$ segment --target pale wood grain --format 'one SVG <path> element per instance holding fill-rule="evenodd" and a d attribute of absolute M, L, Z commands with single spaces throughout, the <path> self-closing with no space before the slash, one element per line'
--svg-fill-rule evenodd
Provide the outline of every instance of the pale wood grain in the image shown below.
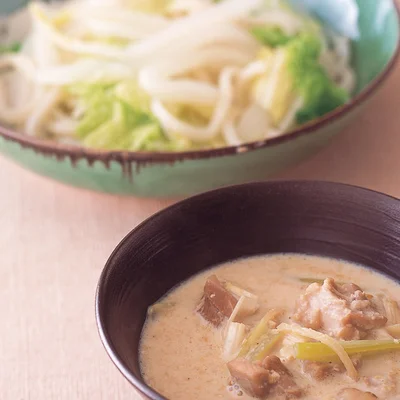
<path fill-rule="evenodd" d="M 0 177 L 1 183 L 0 212 L 0 313 L 2 321 L 0 339 L 0 400 L 116 400 L 137 398 L 131 388 L 119 374 L 108 359 L 98 339 L 94 317 L 94 292 L 102 266 L 113 248 L 126 233 L 145 218 L 172 202 L 112 197 L 67 187 L 24 171 L 8 161 L 0 159 Z M 280 177 L 289 178 L 324 179 L 356 184 L 379 190 L 400 197 L 400 112 L 398 108 L 400 93 L 400 65 L 383 89 L 360 118 L 328 148 L 311 160 Z"/>

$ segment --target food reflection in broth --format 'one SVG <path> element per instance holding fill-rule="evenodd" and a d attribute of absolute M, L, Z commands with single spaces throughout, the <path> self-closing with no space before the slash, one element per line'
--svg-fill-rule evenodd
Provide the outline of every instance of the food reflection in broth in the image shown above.
<path fill-rule="evenodd" d="M 142 336 L 140 352 L 142 372 L 146 383 L 170 400 L 253 399 L 327 399 L 339 400 L 400 399 L 400 387 L 397 383 L 400 366 L 400 311 L 397 303 L 400 299 L 400 289 L 397 283 L 368 269 L 339 260 L 299 255 L 276 255 L 245 259 L 222 265 L 197 275 L 173 290 L 158 303 L 150 308 L 147 321 Z"/>

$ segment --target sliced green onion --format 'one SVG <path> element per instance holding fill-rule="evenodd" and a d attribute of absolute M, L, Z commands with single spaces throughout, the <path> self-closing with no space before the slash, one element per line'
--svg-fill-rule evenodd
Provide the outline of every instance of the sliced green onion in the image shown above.
<path fill-rule="evenodd" d="M 264 360 L 267 356 L 271 354 L 275 347 L 280 343 L 284 336 L 284 332 L 276 333 L 269 332 L 261 337 L 258 345 L 248 353 L 247 358 L 253 361 L 260 361 Z"/>
<path fill-rule="evenodd" d="M 261 338 L 265 335 L 270 331 L 269 322 L 275 320 L 282 312 L 281 310 L 271 309 L 252 330 L 248 336 L 244 341 L 242 345 L 241 349 L 239 353 L 239 357 L 245 357 L 250 351 L 252 349 L 259 345 Z"/>
<path fill-rule="evenodd" d="M 370 356 L 388 352 L 391 351 L 396 351 L 400 350 L 400 340 L 356 340 L 354 341 L 346 341 L 339 342 L 349 356 L 358 354 Z M 295 344 L 296 355 L 296 359 L 320 362 L 335 362 L 340 361 L 339 358 L 335 352 L 323 343 L 313 342 L 309 342 L 305 343 L 299 343 Z"/>

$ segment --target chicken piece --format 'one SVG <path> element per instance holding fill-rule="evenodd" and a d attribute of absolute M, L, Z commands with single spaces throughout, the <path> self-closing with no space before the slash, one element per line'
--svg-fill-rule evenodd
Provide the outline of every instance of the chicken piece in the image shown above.
<path fill-rule="evenodd" d="M 207 321 L 216 327 L 219 327 L 225 319 L 226 317 L 214 306 L 210 300 L 210 298 L 206 296 L 203 296 L 198 305 L 196 309 L 196 313 L 197 312 Z"/>
<path fill-rule="evenodd" d="M 237 303 L 237 300 L 235 296 L 227 290 L 215 275 L 208 278 L 205 284 L 203 296 L 196 310 L 203 318 L 212 324 L 217 327 L 221 324 L 226 317 L 230 317 Z"/>
<path fill-rule="evenodd" d="M 301 296 L 297 304 L 297 309 L 293 319 L 305 327 L 320 331 L 342 340 L 356 340 L 362 338 L 370 330 L 383 327 L 387 323 L 387 318 L 378 312 L 373 304 L 364 292 L 356 284 L 346 284 L 340 285 L 335 283 L 333 279 L 327 278 L 322 285 L 315 283 L 311 284 L 306 290 L 305 294 Z"/>
<path fill-rule="evenodd" d="M 288 399 L 298 398 L 302 395 L 302 391 L 298 387 L 290 373 L 277 356 L 269 356 L 261 363 L 253 363 L 246 359 L 242 358 L 237 359 L 228 363 L 228 368 L 234 381 L 250 396 L 263 399 L 269 396 L 273 397 L 278 396 Z"/>
<path fill-rule="evenodd" d="M 298 398 L 302 396 L 303 392 L 297 385 L 291 373 L 276 355 L 272 355 L 267 357 L 266 357 L 262 363 L 262 366 L 269 371 L 270 371 L 271 375 L 276 376 L 277 380 L 271 387 L 270 393 L 271 397 L 280 396 L 289 399 Z"/>
<path fill-rule="evenodd" d="M 271 386 L 276 381 L 274 376 L 272 376 L 268 370 L 258 363 L 253 363 L 245 358 L 238 358 L 228 363 L 228 369 L 234 381 L 239 384 L 243 391 L 252 397 L 263 399 L 269 394 Z"/>
<path fill-rule="evenodd" d="M 363 392 L 357 389 L 353 388 L 348 388 L 341 390 L 336 397 L 336 400 L 374 400 L 378 398 L 373 394 L 369 392 Z"/>
<path fill-rule="evenodd" d="M 211 303 L 226 317 L 230 317 L 237 303 L 237 300 L 233 294 L 227 290 L 215 275 L 213 275 L 207 279 L 204 289 L 204 295 L 209 298 Z"/>

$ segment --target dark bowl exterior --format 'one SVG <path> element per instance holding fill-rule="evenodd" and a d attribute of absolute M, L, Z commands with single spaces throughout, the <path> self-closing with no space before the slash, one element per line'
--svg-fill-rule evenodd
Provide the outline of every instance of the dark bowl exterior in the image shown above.
<path fill-rule="evenodd" d="M 193 275 L 217 264 L 240 258 L 273 253 L 301 253 L 338 258 L 365 265 L 400 280 L 400 201 L 379 193 L 360 188 L 335 183 L 303 181 L 256 183 L 221 189 L 200 195 L 177 204 L 155 215 L 135 229 L 124 239 L 111 256 L 100 279 L 96 301 L 96 313 L 101 340 L 114 363 L 127 379 L 147 398 L 153 400 L 166 400 L 145 384 L 141 376 L 138 353 L 140 336 L 148 307 L 176 285 Z"/>

